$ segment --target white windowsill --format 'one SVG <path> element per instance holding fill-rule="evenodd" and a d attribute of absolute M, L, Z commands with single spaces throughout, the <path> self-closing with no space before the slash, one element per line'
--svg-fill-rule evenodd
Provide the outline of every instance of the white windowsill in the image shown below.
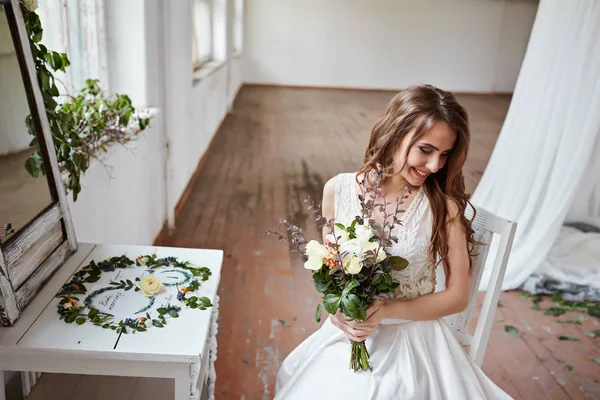
<path fill-rule="evenodd" d="M 193 82 L 194 84 L 205 78 L 220 69 L 226 62 L 219 60 L 214 60 L 208 62 L 204 64 L 199 68 L 193 72 Z"/>

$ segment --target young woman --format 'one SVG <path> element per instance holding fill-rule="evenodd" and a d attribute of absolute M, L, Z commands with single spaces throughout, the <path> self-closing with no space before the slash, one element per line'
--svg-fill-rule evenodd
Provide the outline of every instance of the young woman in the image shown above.
<path fill-rule="evenodd" d="M 383 117 L 374 124 L 361 171 L 337 175 L 325 184 L 322 205 L 323 215 L 346 224 L 360 214 L 359 195 L 361 191 L 360 181 L 372 182 L 373 171 L 383 170 L 382 188 L 387 199 L 400 198 L 408 187 L 410 195 L 404 202 L 406 212 L 402 215 L 403 225 L 394 232 L 400 241 L 387 250 L 410 261 L 407 269 L 393 272 L 393 277 L 400 282 L 395 298 L 377 299 L 367 312 L 367 319 L 361 323 L 349 322 L 339 313 L 328 318 L 319 330 L 302 343 L 285 359 L 277 376 L 276 399 L 381 399 L 466 400 L 511 398 L 490 380 L 467 356 L 442 318 L 465 310 L 469 301 L 470 275 L 470 252 L 474 249 L 473 229 L 463 214 L 468 203 L 462 170 L 467 156 L 470 138 L 467 113 L 452 94 L 431 86 L 416 86 L 402 91 L 392 99 Z M 366 342 L 373 371 L 355 373 L 349 368 L 350 340 Z M 388 213 L 394 213 L 394 202 L 389 206 Z"/>

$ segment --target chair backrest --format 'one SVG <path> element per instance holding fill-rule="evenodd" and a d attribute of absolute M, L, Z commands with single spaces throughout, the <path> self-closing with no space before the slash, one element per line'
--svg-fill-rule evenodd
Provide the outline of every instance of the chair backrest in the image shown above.
<path fill-rule="evenodd" d="M 481 366 L 489 338 L 506 269 L 517 225 L 516 223 L 498 217 L 478 207 L 472 226 L 475 232 L 475 240 L 484 244 L 477 247 L 476 255 L 473 256 L 473 264 L 470 299 L 469 305 L 463 312 L 446 317 L 446 322 L 454 329 L 456 338 L 470 346 L 470 356 L 477 365 Z M 468 327 L 483 272 L 488 260 L 488 255 L 493 243 L 496 250 L 490 277 L 484 298 L 474 334 L 468 333 Z M 469 207 L 465 213 L 468 219 L 472 218 L 473 212 Z"/>

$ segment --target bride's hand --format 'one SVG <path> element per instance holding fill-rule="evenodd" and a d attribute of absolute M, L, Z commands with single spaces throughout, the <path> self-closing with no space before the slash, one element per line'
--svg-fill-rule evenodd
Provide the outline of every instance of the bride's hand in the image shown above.
<path fill-rule="evenodd" d="M 377 301 L 367 310 L 367 320 L 363 321 L 358 321 L 351 320 L 339 311 L 334 315 L 331 316 L 331 320 L 334 326 L 338 328 L 351 340 L 357 342 L 362 342 L 375 331 L 381 319 L 372 318 L 383 302 Z"/>
<path fill-rule="evenodd" d="M 371 306 L 367 309 L 366 313 L 367 317 L 365 323 L 371 325 L 375 324 L 377 327 L 381 321 L 384 317 L 384 313 L 383 309 L 387 303 L 385 300 L 374 300 Z"/>

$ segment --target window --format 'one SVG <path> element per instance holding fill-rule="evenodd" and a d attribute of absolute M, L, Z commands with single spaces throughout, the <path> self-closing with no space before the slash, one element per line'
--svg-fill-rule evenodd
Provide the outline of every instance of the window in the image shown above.
<path fill-rule="evenodd" d="M 243 41 L 243 4 L 244 0 L 234 0 L 233 26 L 233 54 L 237 55 L 242 53 Z"/>
<path fill-rule="evenodd" d="M 213 40 L 212 35 L 213 31 L 212 24 L 212 5 L 210 0 L 193 0 L 193 26 L 192 49 L 192 56 L 193 66 L 195 70 L 200 68 L 204 64 L 213 59 Z"/>
<path fill-rule="evenodd" d="M 39 2 L 37 12 L 40 17 L 44 31 L 43 42 L 49 50 L 67 53 L 71 64 L 66 74 L 57 72 L 55 76 L 62 82 L 57 85 L 62 94 L 77 92 L 84 87 L 86 79 L 98 79 L 103 90 L 108 91 L 108 75 L 106 51 L 106 41 L 104 25 L 104 10 L 101 3 L 94 0 L 47 0 Z"/>

